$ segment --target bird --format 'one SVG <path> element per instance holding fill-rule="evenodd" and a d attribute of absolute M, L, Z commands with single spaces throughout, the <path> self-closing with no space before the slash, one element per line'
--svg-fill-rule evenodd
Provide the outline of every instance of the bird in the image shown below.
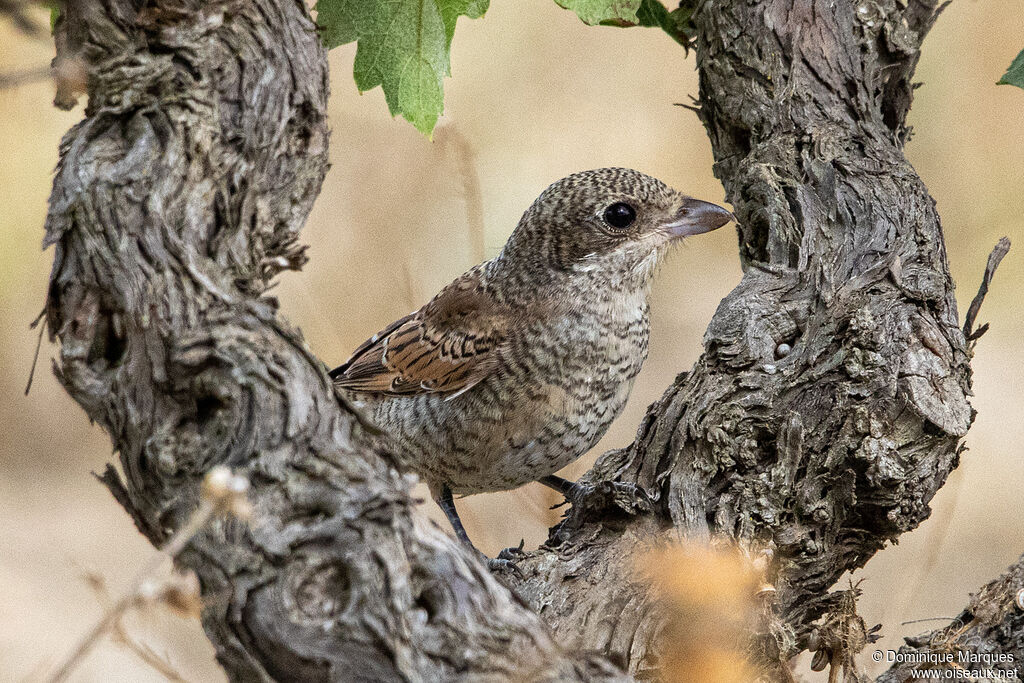
<path fill-rule="evenodd" d="M 576 173 L 550 184 L 527 209 L 498 255 L 460 275 L 418 310 L 395 321 L 357 347 L 347 360 L 329 373 L 335 388 L 392 441 L 401 465 L 417 473 L 447 517 L 458 539 L 473 548 L 454 504 L 454 496 L 513 489 L 537 481 L 556 490 L 576 505 L 589 490 L 554 474 L 593 448 L 622 410 L 649 350 L 649 290 L 656 269 L 669 248 L 687 237 L 715 230 L 735 219 L 726 208 L 682 194 L 653 177 L 628 168 L 603 168 Z"/>

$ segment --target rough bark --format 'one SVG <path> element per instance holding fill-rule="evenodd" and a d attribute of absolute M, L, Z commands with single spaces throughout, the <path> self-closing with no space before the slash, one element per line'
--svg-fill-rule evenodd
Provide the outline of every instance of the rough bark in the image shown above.
<path fill-rule="evenodd" d="M 969 364 L 933 200 L 903 154 L 913 72 L 921 42 L 937 11 L 928 3 L 834 3 L 823 0 L 767 0 L 751 3 L 707 2 L 696 13 L 701 118 L 710 133 L 718 174 L 739 217 L 739 247 L 746 274 L 720 305 L 705 335 L 705 355 L 651 407 L 631 448 L 603 455 L 589 477 L 634 482 L 655 493 L 659 507 L 653 519 L 611 524 L 602 519 L 568 519 L 556 561 L 538 552 L 535 573 L 519 590 L 559 633 L 576 630 L 588 645 L 599 644 L 627 661 L 632 673 L 654 668 L 656 609 L 631 576 L 630 561 L 658 528 L 667 536 L 734 538 L 757 554 L 774 556 L 769 577 L 777 591 L 762 626 L 761 655 L 780 664 L 806 646 L 816 621 L 843 602 L 827 591 L 844 572 L 861 566 L 888 541 L 917 526 L 931 512 L 927 504 L 958 462 L 959 443 L 971 423 Z M 566 591 L 564 577 L 578 588 Z"/>
<path fill-rule="evenodd" d="M 902 660 L 877 679 L 877 683 L 906 683 L 923 678 L 919 673 L 915 678 L 914 673 L 930 669 L 945 670 L 949 669 L 982 670 L 981 680 L 1013 680 L 1008 674 L 990 673 L 986 671 L 1015 672 L 1018 680 L 1024 664 L 1024 555 L 1002 575 L 986 585 L 977 594 L 972 595 L 969 606 L 947 626 L 906 640 L 908 644 L 899 650 Z M 930 661 L 928 655 L 934 656 Z"/>
<path fill-rule="evenodd" d="M 654 674 L 662 619 L 657 601 L 635 574 L 634 560 L 646 547 L 681 537 L 727 536 L 768 558 L 776 599 L 766 607 L 760 650 L 770 675 L 782 675 L 782 662 L 806 646 L 815 622 L 839 602 L 827 592 L 839 576 L 929 515 L 928 503 L 957 461 L 959 440 L 970 426 L 969 367 L 933 201 L 902 153 L 917 49 L 937 10 L 925 1 L 848 4 L 811 0 L 702 3 L 697 17 L 702 116 L 711 136 L 718 173 L 739 216 L 743 281 L 721 304 L 705 336 L 706 353 L 650 409 L 631 447 L 604 455 L 587 477 L 638 483 L 657 499 L 653 512 L 628 503 L 574 509 L 544 547 L 527 555 L 512 594 L 444 533 L 419 516 L 386 450 L 336 401 L 322 366 L 264 293 L 274 275 L 304 262 L 296 239 L 326 172 L 326 63 L 304 5 L 296 0 L 201 2 L 197 0 L 85 0 L 69 4 L 57 32 L 64 50 L 79 52 L 90 69 L 88 115 L 63 141 L 45 242 L 56 246 L 46 319 L 62 346 L 58 374 L 71 395 L 111 434 L 125 474 L 102 477 L 148 537 L 157 543 L 195 507 L 198 479 L 212 464 L 225 463 L 249 475 L 256 510 L 252 524 L 220 523 L 195 540 L 180 560 L 199 574 L 206 602 L 204 625 L 232 679 L 443 679 L 517 676 L 566 680 L 618 677 L 615 661 L 634 675 Z"/>
<path fill-rule="evenodd" d="M 236 680 L 433 680 L 506 678 L 515 671 L 542 680 L 614 679 L 618 672 L 600 657 L 562 650 L 545 624 L 494 579 L 475 557 L 416 512 L 405 481 L 336 400 L 322 365 L 277 315 L 275 301 L 263 294 L 274 274 L 304 262 L 296 238 L 327 171 L 326 58 L 304 4 L 295 0 L 133 3 L 126 0 L 84 0 L 65 5 L 59 35 L 90 67 L 87 117 L 64 138 L 47 224 L 46 245 L 56 245 L 46 319 L 62 346 L 57 375 L 90 417 L 110 432 L 126 477 L 109 468 L 103 478 L 154 544 L 183 522 L 197 502 L 199 478 L 215 463 L 228 464 L 249 476 L 255 510 L 251 525 L 221 521 L 193 541 L 179 560 L 198 573 L 205 601 L 204 624 L 230 677 Z"/>

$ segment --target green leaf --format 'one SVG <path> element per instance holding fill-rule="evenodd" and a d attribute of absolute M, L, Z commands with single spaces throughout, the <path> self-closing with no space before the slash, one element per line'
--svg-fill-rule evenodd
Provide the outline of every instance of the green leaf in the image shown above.
<path fill-rule="evenodd" d="M 646 27 L 659 27 L 671 34 L 674 27 L 674 22 L 671 18 L 668 9 L 658 0 L 642 0 L 640 6 L 637 11 L 638 25 Z"/>
<path fill-rule="evenodd" d="M 686 48 L 692 47 L 695 38 L 697 34 L 697 30 L 692 18 L 695 10 L 696 2 L 688 5 L 681 3 L 679 7 L 669 13 L 669 17 L 671 24 L 671 28 L 664 29 L 676 40 Z"/>
<path fill-rule="evenodd" d="M 554 0 L 562 7 L 573 11 L 587 24 L 598 24 L 606 26 L 626 27 L 639 26 L 660 28 L 679 43 L 689 49 L 696 31 L 690 20 L 696 3 L 681 3 L 680 7 L 670 12 L 660 0 Z"/>
<path fill-rule="evenodd" d="M 640 7 L 637 12 L 639 25 L 647 27 L 658 27 L 683 46 L 689 48 L 695 35 L 695 29 L 691 20 L 693 8 L 683 4 L 671 12 L 658 0 L 642 0 Z"/>
<path fill-rule="evenodd" d="M 450 47 L 458 17 L 479 18 L 488 9 L 488 0 L 317 0 L 316 9 L 323 42 L 329 48 L 356 41 L 358 45 L 354 68 L 354 79 L 361 93 L 381 85 L 391 114 L 403 116 L 425 135 L 430 135 L 443 108 L 443 78 L 450 75 Z"/>
<path fill-rule="evenodd" d="M 1013 61 L 1005 74 L 996 84 L 1007 84 L 1016 86 L 1020 88 L 1024 88 L 1024 50 L 1022 50 Z"/>
<path fill-rule="evenodd" d="M 422 58 L 414 57 L 404 65 L 399 81 L 397 100 L 403 116 L 425 135 L 430 135 L 443 108 L 443 92 L 441 79 L 434 65 Z M 392 107 L 392 113 L 396 113 L 396 109 Z"/>
<path fill-rule="evenodd" d="M 61 3 L 57 0 L 43 0 L 42 5 L 50 10 L 50 22 L 51 34 L 55 29 L 56 24 L 61 12 Z"/>
<path fill-rule="evenodd" d="M 613 25 L 638 25 L 637 12 L 641 5 L 641 0 L 555 0 L 558 5 L 564 8 L 575 12 L 584 23 L 591 25 L 605 23 Z"/>

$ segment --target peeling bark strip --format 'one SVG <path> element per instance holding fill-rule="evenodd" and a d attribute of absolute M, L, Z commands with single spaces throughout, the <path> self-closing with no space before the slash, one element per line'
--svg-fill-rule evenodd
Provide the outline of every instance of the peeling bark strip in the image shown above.
<path fill-rule="evenodd" d="M 929 515 L 928 503 L 957 462 L 959 440 L 971 425 L 970 372 L 934 203 L 901 152 L 919 44 L 938 12 L 927 0 L 837 3 L 820 0 L 708 1 L 696 13 L 702 109 L 722 179 L 739 216 L 744 279 L 721 304 L 706 333 L 706 354 L 651 407 L 631 447 L 605 454 L 587 477 L 635 482 L 653 492 L 657 509 L 638 509 L 622 489 L 605 485 L 606 503 L 573 510 L 546 546 L 528 555 L 515 598 L 449 537 L 418 515 L 390 458 L 336 401 L 321 364 L 276 313 L 276 301 L 263 295 L 274 275 L 304 262 L 297 238 L 327 167 L 327 64 L 304 5 L 299 1 L 83 0 L 67 4 L 57 30 L 60 51 L 83 58 L 90 71 L 87 118 L 65 136 L 44 242 L 56 247 L 46 317 L 62 347 L 57 373 L 71 395 L 111 434 L 125 473 L 124 482 L 112 468 L 101 477 L 151 540 L 158 543 L 189 516 L 202 474 L 216 463 L 240 469 L 251 481 L 254 513 L 250 526 L 223 522 L 196 539 L 180 559 L 199 574 L 206 603 L 204 625 L 232 679 L 503 679 L 598 680 L 618 677 L 613 660 L 639 676 L 655 674 L 662 609 L 635 576 L 635 560 L 647 547 L 680 537 L 732 537 L 772 562 L 775 602 L 767 607 L 758 648 L 768 673 L 785 680 L 784 660 L 807 646 L 817 619 L 845 608 L 844 595 L 827 593 L 838 577 Z"/>
<path fill-rule="evenodd" d="M 102 477 L 151 541 L 158 543 L 187 518 L 197 501 L 199 479 L 215 463 L 241 470 L 252 483 L 253 523 L 217 523 L 180 556 L 199 575 L 205 602 L 204 624 L 229 675 L 236 680 L 435 680 L 505 678 L 515 672 L 553 681 L 617 678 L 616 669 L 597 656 L 563 651 L 539 617 L 528 610 L 449 537 L 415 513 L 406 482 L 359 436 L 353 417 L 340 409 L 322 365 L 276 314 L 276 301 L 262 295 L 276 273 L 303 263 L 297 238 L 327 169 L 326 58 L 304 5 L 294 0 L 182 1 L 81 0 L 66 4 L 58 31 L 64 48 L 79 53 L 90 69 L 87 117 L 64 138 L 48 216 L 46 244 L 56 246 L 46 316 L 62 346 L 57 374 L 69 392 L 111 435 L 125 473 L 123 483 L 112 468 Z"/>

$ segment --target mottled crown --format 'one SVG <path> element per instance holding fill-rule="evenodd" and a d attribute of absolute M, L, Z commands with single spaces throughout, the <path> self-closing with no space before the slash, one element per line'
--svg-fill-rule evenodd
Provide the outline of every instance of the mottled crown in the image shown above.
<path fill-rule="evenodd" d="M 547 268 L 557 271 L 569 271 L 585 260 L 591 261 L 605 254 L 619 256 L 624 261 L 645 258 L 659 245 L 645 239 L 672 219 L 681 204 L 688 198 L 655 178 L 629 168 L 603 168 L 573 174 L 552 184 L 538 197 L 524 214 L 499 257 L 517 268 L 536 270 Z M 609 208 L 618 204 L 627 204 L 637 215 L 627 229 L 615 229 L 604 217 Z M 622 262 L 621 267 L 629 267 L 630 263 Z M 631 243 L 639 247 L 630 250 Z"/>

